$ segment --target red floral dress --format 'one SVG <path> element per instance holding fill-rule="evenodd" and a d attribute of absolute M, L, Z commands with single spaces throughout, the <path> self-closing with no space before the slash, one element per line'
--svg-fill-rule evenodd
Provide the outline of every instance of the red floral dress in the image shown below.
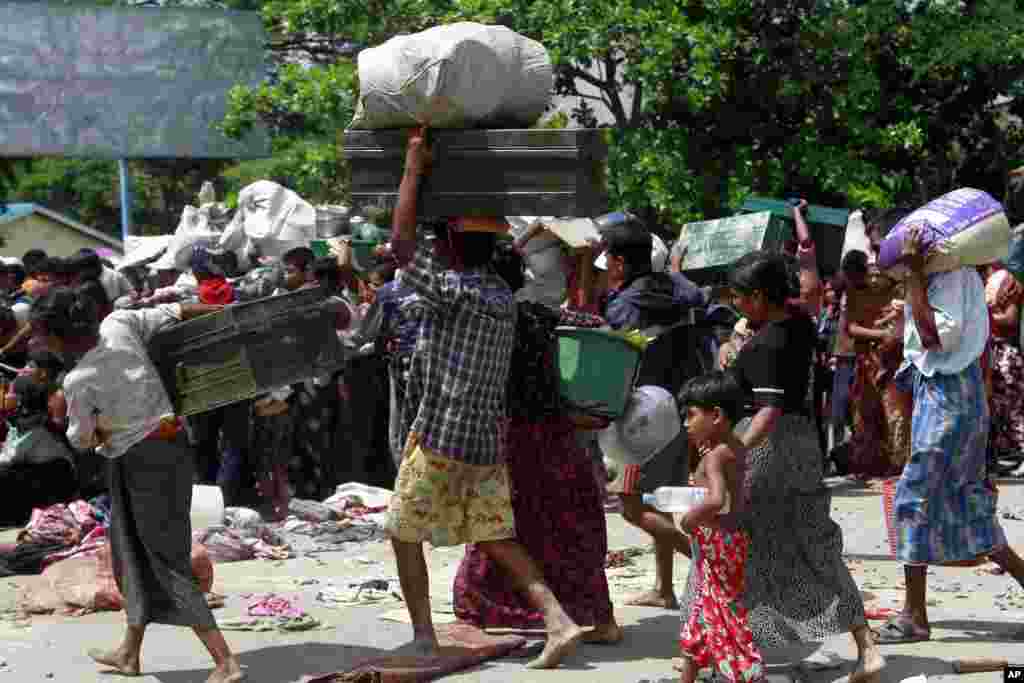
<path fill-rule="evenodd" d="M 729 681 L 735 683 L 746 683 L 766 680 L 761 655 L 754 641 L 747 617 L 747 610 L 742 604 L 745 568 L 749 539 L 745 532 L 699 527 L 692 532 L 692 541 L 699 545 L 700 561 L 696 570 L 701 572 L 701 593 L 694 601 L 689 617 L 683 622 L 680 636 L 681 654 L 693 660 L 697 667 L 702 669 L 713 665 L 716 672 Z"/>

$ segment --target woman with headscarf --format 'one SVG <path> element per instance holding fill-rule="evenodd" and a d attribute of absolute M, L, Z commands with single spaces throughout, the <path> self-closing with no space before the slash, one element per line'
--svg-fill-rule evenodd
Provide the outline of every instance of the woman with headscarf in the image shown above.
<path fill-rule="evenodd" d="M 98 663 L 126 675 L 139 675 L 141 649 L 147 625 L 157 623 L 191 627 L 213 657 L 216 666 L 207 683 L 235 683 L 245 676 L 221 633 L 192 572 L 190 514 L 193 478 L 193 461 L 181 426 L 159 375 L 147 351 L 147 345 L 156 333 L 178 322 L 221 310 L 219 306 L 196 304 L 175 304 L 137 311 L 116 311 L 100 324 L 93 300 L 62 286 L 51 291 L 32 307 L 33 322 L 43 331 L 49 350 L 81 357 L 64 381 L 69 423 L 67 435 L 73 446 L 81 449 L 94 448 L 108 460 L 108 478 L 111 507 L 110 539 L 113 571 L 125 603 L 127 627 L 123 641 L 114 651 L 90 650 L 88 655 Z"/>
<path fill-rule="evenodd" d="M 227 305 L 235 302 L 235 291 L 229 282 L 223 269 L 216 261 L 213 254 L 202 246 L 196 244 L 193 248 L 189 263 L 191 269 L 198 283 L 198 296 L 201 303 L 206 304 Z"/>

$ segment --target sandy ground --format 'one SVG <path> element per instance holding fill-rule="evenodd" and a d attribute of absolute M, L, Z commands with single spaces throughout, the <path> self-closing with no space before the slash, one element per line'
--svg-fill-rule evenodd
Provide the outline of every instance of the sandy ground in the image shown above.
<path fill-rule="evenodd" d="M 317 600 L 317 592 L 372 578 L 394 579 L 395 571 L 388 543 L 368 543 L 343 552 L 279 562 L 257 561 L 216 566 L 215 591 L 227 596 L 226 606 L 216 612 L 220 620 L 243 615 L 246 595 L 272 591 L 299 598 L 304 608 L 324 624 L 319 630 L 298 633 L 232 632 L 227 635 L 254 683 L 285 683 L 307 674 L 343 670 L 362 659 L 388 653 L 412 637 L 409 625 L 380 618 L 384 614 L 405 612 L 401 601 L 333 608 Z M 932 642 L 882 647 L 890 665 L 882 680 L 898 682 L 915 675 L 973 683 L 1002 681 L 1001 672 L 955 676 L 950 665 L 956 658 L 1000 656 L 1024 662 L 1024 641 L 1014 641 L 1011 634 L 1024 627 L 1024 593 L 1008 577 L 991 575 L 982 569 L 935 568 L 930 578 Z M 648 550 L 629 568 L 608 570 L 619 621 L 625 628 L 626 638 L 619 646 L 584 646 L 557 671 L 527 671 L 521 658 L 496 661 L 444 679 L 463 682 L 535 681 L 660 683 L 675 680 L 670 661 L 676 650 L 679 615 L 670 611 L 619 606 L 627 594 L 651 585 L 654 561 L 645 536 L 625 523 L 618 514 L 608 515 L 610 549 L 641 548 Z M 0 620 L 0 682 L 49 680 L 110 683 L 119 679 L 98 671 L 85 655 L 86 648 L 113 645 L 120 636 L 123 616 L 117 612 L 77 617 L 35 617 L 27 629 Z M 836 480 L 834 485 L 833 516 L 843 529 L 848 562 L 870 608 L 896 607 L 899 603 L 903 568 L 888 558 L 880 490 Z M 204 680 L 211 664 L 197 640 L 188 630 L 156 626 L 149 630 L 143 654 L 144 682 L 183 683 Z M 845 680 L 855 657 L 850 637 L 840 636 L 820 645 L 766 654 L 774 680 L 819 683 Z M 462 548 L 429 550 L 434 605 L 440 621 L 450 607 L 452 580 L 462 554 Z M 1024 481 L 1001 481 L 1000 509 L 1024 511 Z M 1024 551 L 1024 521 L 1004 519 L 1004 526 L 1012 544 Z M 13 605 L 18 579 L 0 579 L 0 611 Z M 814 653 L 814 659 L 832 661 L 839 667 L 816 671 L 788 665 Z M 681 590 L 689 567 L 685 558 L 679 557 L 675 573 L 677 590 Z M 0 542 L 12 540 L 14 531 L 0 532 Z"/>

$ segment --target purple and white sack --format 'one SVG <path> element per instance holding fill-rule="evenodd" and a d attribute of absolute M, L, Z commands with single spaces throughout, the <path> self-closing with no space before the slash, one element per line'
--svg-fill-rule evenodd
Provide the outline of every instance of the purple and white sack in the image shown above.
<path fill-rule="evenodd" d="M 890 269 L 896 266 L 902 255 L 903 244 L 912 226 L 920 226 L 923 246 L 927 255 L 926 273 L 948 272 L 964 267 L 974 267 L 1005 260 L 1008 256 L 1011 230 L 1003 205 L 985 192 L 970 188 L 961 188 L 935 199 L 911 213 L 899 222 L 881 244 L 877 263 L 881 269 Z"/>

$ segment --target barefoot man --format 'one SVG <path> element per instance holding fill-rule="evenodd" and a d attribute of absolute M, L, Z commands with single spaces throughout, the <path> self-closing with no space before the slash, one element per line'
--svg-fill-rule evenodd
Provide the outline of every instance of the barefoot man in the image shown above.
<path fill-rule="evenodd" d="M 438 642 L 432 621 L 427 570 L 422 544 L 449 546 L 475 543 L 507 571 L 510 579 L 545 616 L 547 643 L 541 655 L 527 666 L 531 668 L 553 668 L 575 648 L 584 631 L 567 616 L 523 547 L 514 541 L 515 533 L 508 472 L 501 453 L 504 393 L 514 341 L 516 303 L 510 288 L 490 267 L 500 221 L 489 219 L 460 219 L 437 222 L 433 249 L 417 244 L 417 193 L 430 161 L 424 131 L 418 128 L 409 135 L 405 167 L 393 220 L 392 249 L 403 271 L 403 284 L 420 296 L 422 311 L 407 381 L 402 426 L 407 435 L 387 526 L 393 542 L 401 585 L 413 625 L 415 649 L 425 654 L 438 653 Z"/>
<path fill-rule="evenodd" d="M 706 294 L 680 272 L 664 273 L 664 256 L 658 259 L 653 236 L 639 220 L 630 214 L 614 213 L 598 219 L 606 251 L 594 265 L 607 271 L 609 282 L 614 288 L 604 311 L 604 316 L 612 328 L 622 330 L 640 329 L 655 336 L 666 328 L 683 321 L 691 309 L 703 310 L 707 303 Z M 643 466 L 623 465 L 619 475 L 608 487 L 609 492 L 619 494 L 622 504 L 622 514 L 626 521 L 648 533 L 654 539 L 656 560 L 655 586 L 650 590 L 628 598 L 627 605 L 677 609 L 678 604 L 673 585 L 674 552 L 690 556 L 690 541 L 673 523 L 671 516 L 642 503 L 642 494 L 663 486 L 685 486 L 688 478 L 688 450 L 685 431 L 677 438 Z M 710 353 L 700 364 L 701 348 L 680 350 L 678 362 L 688 364 L 687 376 L 702 374 L 712 367 Z M 639 378 L 638 384 L 662 384 L 656 370 L 653 377 Z"/>
<path fill-rule="evenodd" d="M 216 663 L 206 683 L 238 683 L 246 676 L 225 640 L 193 574 L 190 557 L 191 537 L 190 521 L 194 460 L 179 420 L 147 349 L 154 335 L 173 324 L 221 310 L 221 305 L 175 304 L 137 311 L 121 310 L 109 315 L 101 323 L 93 300 L 78 291 L 59 286 L 34 303 L 31 312 L 32 326 L 44 339 L 48 350 L 66 357 L 81 357 L 62 382 L 67 402 L 67 439 L 79 449 L 94 448 L 107 460 L 111 512 L 109 532 L 112 570 L 123 598 L 127 624 L 122 642 L 114 650 L 90 649 L 87 655 L 105 668 L 126 676 L 139 676 L 141 651 L 148 625 L 152 623 L 191 627 Z"/>

